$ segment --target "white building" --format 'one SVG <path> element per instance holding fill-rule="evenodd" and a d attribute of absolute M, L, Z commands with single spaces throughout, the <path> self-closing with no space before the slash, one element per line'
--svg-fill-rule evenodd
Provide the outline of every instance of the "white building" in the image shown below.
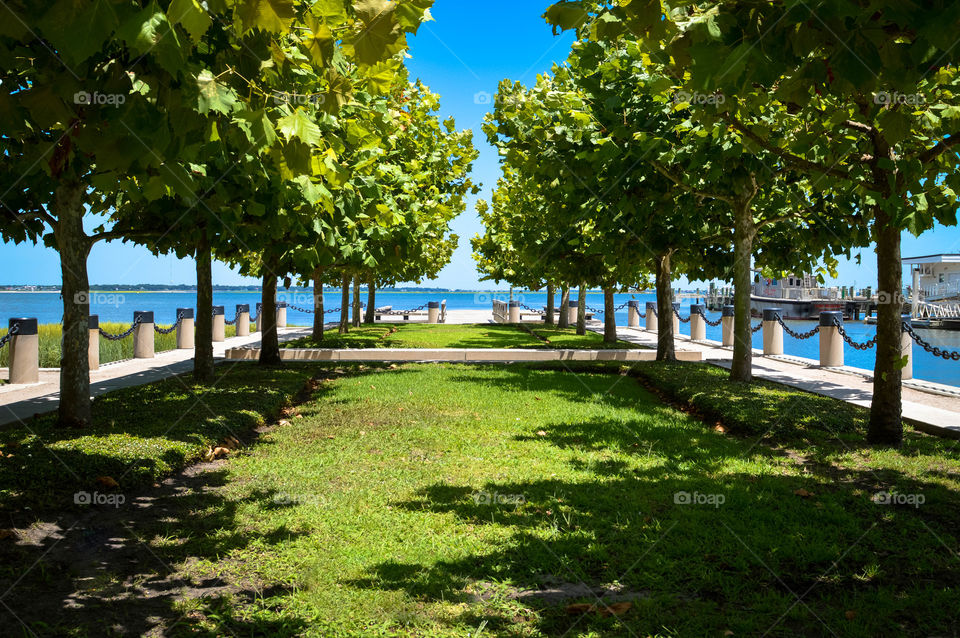
<path fill-rule="evenodd" d="M 932 255 L 906 258 L 902 259 L 903 264 L 910 266 L 911 276 L 907 279 L 912 291 L 919 290 L 922 300 L 933 301 L 960 296 L 960 254 L 938 254 Z"/>

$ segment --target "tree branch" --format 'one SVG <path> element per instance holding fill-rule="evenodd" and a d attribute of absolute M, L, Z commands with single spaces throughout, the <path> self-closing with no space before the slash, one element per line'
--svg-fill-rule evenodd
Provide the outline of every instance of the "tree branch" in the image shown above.
<path fill-rule="evenodd" d="M 922 165 L 930 162 L 960 143 L 960 133 L 954 133 L 947 138 L 940 141 L 937 145 L 918 154 L 916 157 Z"/>
<path fill-rule="evenodd" d="M 667 169 L 654 160 L 650 163 L 656 170 L 683 190 L 698 196 L 723 201 L 733 206 L 733 198 L 730 196 L 696 189 L 688 185 L 668 171 Z"/>
<path fill-rule="evenodd" d="M 794 167 L 810 171 L 817 172 L 848 180 L 852 177 L 848 171 L 840 169 L 835 166 L 829 167 L 821 163 L 810 161 L 779 148 L 769 143 L 754 132 L 738 119 L 726 112 L 721 117 L 743 135 L 760 146 Z"/>

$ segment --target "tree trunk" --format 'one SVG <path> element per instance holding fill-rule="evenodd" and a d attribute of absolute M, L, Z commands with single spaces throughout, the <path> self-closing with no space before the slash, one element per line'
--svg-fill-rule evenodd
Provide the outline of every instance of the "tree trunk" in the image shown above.
<path fill-rule="evenodd" d="M 658 319 L 657 324 L 658 330 L 657 361 L 676 361 L 673 313 L 673 301 L 671 253 L 668 252 L 655 257 L 655 286 L 656 290 Z"/>
<path fill-rule="evenodd" d="M 262 321 L 260 357 L 259 361 L 260 365 L 280 365 L 282 361 L 280 355 L 278 336 L 276 306 L 277 278 L 268 265 L 263 276 L 261 310 L 258 322 Z"/>
<path fill-rule="evenodd" d="M 585 335 L 586 331 L 586 296 L 587 288 L 586 284 L 581 284 L 579 288 L 578 297 L 578 314 L 576 330 L 576 335 Z"/>
<path fill-rule="evenodd" d="M 368 281 L 368 287 L 367 306 L 364 318 L 364 323 L 369 324 L 375 324 L 375 310 L 376 298 L 375 279 L 372 275 Z"/>
<path fill-rule="evenodd" d="M 902 318 L 901 285 L 902 272 L 900 231 L 890 221 L 888 215 L 877 207 L 875 212 L 876 248 L 878 271 L 877 338 L 873 393 L 867 440 L 871 443 L 886 445 L 900 445 L 903 436 L 902 419 L 902 376 L 900 343 Z"/>
<path fill-rule="evenodd" d="M 322 341 L 324 337 L 324 329 L 325 319 L 323 289 L 322 274 L 322 268 L 316 267 L 313 274 L 314 296 L 314 311 L 312 337 L 314 341 Z"/>
<path fill-rule="evenodd" d="M 354 287 L 353 294 L 352 323 L 352 327 L 360 327 L 361 323 L 360 278 L 358 274 L 354 276 L 353 287 Z"/>
<path fill-rule="evenodd" d="M 205 228 L 201 227 L 195 253 L 197 284 L 194 361 L 193 377 L 196 382 L 206 384 L 212 383 L 214 379 L 214 360 L 212 335 L 212 307 L 213 301 L 211 259 L 211 250 Z"/>
<path fill-rule="evenodd" d="M 547 283 L 546 292 L 547 297 L 546 306 L 545 325 L 555 325 L 555 314 L 554 309 L 555 299 L 555 286 L 551 283 Z"/>
<path fill-rule="evenodd" d="M 614 292 L 612 288 L 606 288 L 604 291 L 604 342 L 608 344 L 613 344 L 617 342 L 617 334 L 615 314 Z"/>
<path fill-rule="evenodd" d="M 756 230 L 749 204 L 734 206 L 735 225 L 734 242 L 733 285 L 734 289 L 734 345 L 730 377 L 732 381 L 748 382 L 752 381 L 752 348 L 751 309 L 751 274 L 752 245 Z"/>
<path fill-rule="evenodd" d="M 60 368 L 60 398 L 58 410 L 58 424 L 67 427 L 86 427 L 92 422 L 91 410 L 88 349 L 89 291 L 87 264 L 90 242 L 83 229 L 84 208 L 81 199 L 83 188 L 77 182 L 65 182 L 58 187 L 55 194 L 55 214 L 58 222 L 54 232 L 61 263 L 62 279 L 61 293 L 64 307 L 62 334 L 62 348 Z"/>
<path fill-rule="evenodd" d="M 558 322 L 558 328 L 563 329 L 569 329 L 569 314 L 568 309 L 570 298 L 570 287 L 567 285 L 563 285 L 561 291 L 561 297 L 560 314 Z"/>
<path fill-rule="evenodd" d="M 342 279 L 341 310 L 340 322 L 338 329 L 339 334 L 349 333 L 350 325 L 349 317 L 350 305 L 350 278 L 348 274 L 343 274 Z"/>

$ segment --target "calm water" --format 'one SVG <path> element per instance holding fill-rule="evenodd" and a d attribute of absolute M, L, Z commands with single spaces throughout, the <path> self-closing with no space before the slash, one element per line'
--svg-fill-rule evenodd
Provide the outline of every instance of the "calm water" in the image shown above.
<path fill-rule="evenodd" d="M 190 292 L 156 293 L 91 293 L 92 313 L 100 315 L 101 321 L 131 322 L 134 310 L 153 310 L 158 324 L 167 325 L 175 321 L 177 307 L 195 307 L 195 294 Z M 448 309 L 490 310 L 492 298 L 507 299 L 507 293 L 469 293 L 447 292 L 426 293 L 380 292 L 376 296 L 377 306 L 391 305 L 396 310 L 411 309 L 433 301 L 446 300 Z M 37 317 L 41 323 L 60 323 L 62 316 L 62 304 L 58 293 L 0 293 L 0 320 L 5 325 L 8 317 Z M 960 386 L 960 362 L 945 361 L 914 347 L 914 376 L 920 379 Z M 225 306 L 228 320 L 234 317 L 236 304 L 250 304 L 252 310 L 261 297 L 258 292 L 214 292 L 214 304 Z M 800 341 L 784 334 L 784 349 L 786 354 L 817 360 L 819 356 L 818 338 Z M 920 329 L 919 334 L 927 341 L 942 348 L 960 350 L 960 332 Z M 872 349 L 861 353 L 845 345 L 845 363 L 850 366 L 871 370 L 875 362 Z M 868 341 L 875 333 L 875 326 L 852 322 L 845 325 L 849 335 L 859 342 Z M 278 295 L 280 300 L 296 306 L 312 308 L 312 296 L 307 293 L 293 293 L 280 290 Z M 514 299 L 538 309 L 545 305 L 546 293 L 515 293 Z M 312 325 L 312 315 L 288 309 L 289 325 Z M 616 306 L 633 299 L 638 299 L 644 312 L 645 302 L 656 300 L 653 295 L 616 295 Z M 603 294 L 589 292 L 586 305 L 599 311 L 603 309 Z M 326 291 L 326 308 L 337 308 L 340 302 L 339 290 Z M 791 327 L 800 333 L 816 326 L 815 321 L 790 321 Z M 720 328 L 707 326 L 707 338 L 720 341 Z M 618 325 L 627 325 L 626 308 L 616 313 Z M 680 311 L 681 316 L 688 317 L 691 300 L 685 300 Z M 756 333 L 753 342 L 755 348 L 762 348 L 762 333 Z M 681 333 L 689 335 L 689 324 L 681 324 Z M 717 320 L 720 314 L 707 312 L 710 320 Z"/>

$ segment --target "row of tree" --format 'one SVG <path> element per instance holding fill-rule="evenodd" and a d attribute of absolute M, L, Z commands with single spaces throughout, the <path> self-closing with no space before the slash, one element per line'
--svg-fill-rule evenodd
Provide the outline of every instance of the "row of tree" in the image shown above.
<path fill-rule="evenodd" d="M 431 0 L 11 0 L 0 5 L 0 149 L 7 169 L 0 177 L 0 231 L 6 240 L 44 242 L 60 253 L 64 310 L 59 419 L 63 425 L 82 426 L 91 420 L 87 352 L 87 255 L 96 241 L 127 240 L 197 260 L 196 378 L 203 383 L 213 379 L 211 259 L 220 259 L 263 281 L 264 330 L 261 363 L 280 362 L 274 308 L 278 281 L 325 282 L 359 279 L 380 284 L 431 277 L 446 261 L 456 243 L 448 224 L 464 207 L 464 197 L 473 187 L 468 176 L 475 154 L 470 133 L 438 119 L 439 98 L 420 83 L 409 83 L 404 63 L 407 36 L 428 19 Z"/>
<path fill-rule="evenodd" d="M 611 290 L 656 279 L 659 316 L 671 316 L 670 278 L 679 272 L 690 278 L 732 280 L 735 292 L 735 338 L 732 380 L 751 380 L 750 292 L 752 267 L 774 272 L 810 270 L 832 271 L 837 257 L 873 244 L 877 252 L 880 294 L 877 353 L 869 441 L 895 444 L 901 442 L 901 297 L 900 233 L 956 223 L 957 157 L 950 149 L 959 142 L 960 98 L 956 92 L 958 53 L 943 27 L 958 17 L 955 3 L 933 1 L 910 5 L 883 0 L 825 6 L 723 0 L 699 2 L 681 0 L 661 3 L 566 1 L 551 6 L 545 17 L 558 28 L 576 28 L 579 38 L 567 63 L 529 88 L 505 81 L 484 130 L 499 148 L 505 169 L 490 207 L 480 204 L 488 228 L 484 237 L 473 240 L 475 251 L 487 275 L 530 287 L 549 282 L 581 282 Z M 660 321 L 658 358 L 672 357 L 672 321 Z"/>

